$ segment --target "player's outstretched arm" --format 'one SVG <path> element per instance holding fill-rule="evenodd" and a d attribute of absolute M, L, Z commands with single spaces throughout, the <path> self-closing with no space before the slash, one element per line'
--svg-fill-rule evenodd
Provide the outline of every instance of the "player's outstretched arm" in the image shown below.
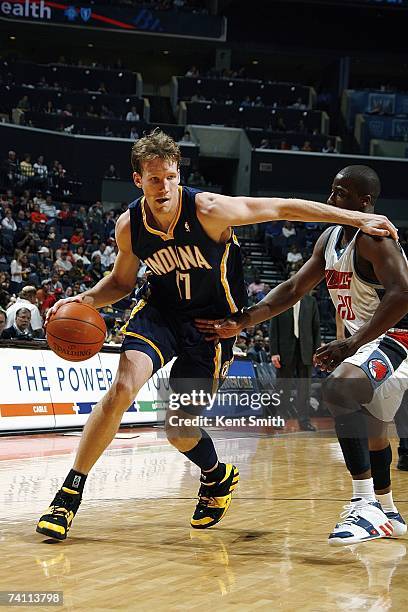
<path fill-rule="evenodd" d="M 324 249 L 329 228 L 318 239 L 311 257 L 293 277 L 274 288 L 259 302 L 242 313 L 237 313 L 226 319 L 213 320 L 199 319 L 195 320 L 196 327 L 205 335 L 207 339 L 226 338 L 235 336 L 245 328 L 255 325 L 276 316 L 291 307 L 321 281 L 324 277 L 325 268 Z"/>
<path fill-rule="evenodd" d="M 375 238 L 369 236 L 359 235 L 357 245 L 359 255 L 370 263 L 380 284 L 384 287 L 385 293 L 380 302 L 376 311 L 371 319 L 360 328 L 357 332 L 347 339 L 334 341 L 318 349 L 314 360 L 315 364 L 324 370 L 331 371 L 342 361 L 353 354 L 363 345 L 377 338 L 396 325 L 405 315 L 408 311 L 408 271 L 406 261 L 401 252 L 400 247 L 397 243 L 389 239 Z"/>
<path fill-rule="evenodd" d="M 133 253 L 131 245 L 130 225 L 129 212 L 127 211 L 120 216 L 117 222 L 116 227 L 115 236 L 118 247 L 118 252 L 112 272 L 103 278 L 92 288 L 78 295 L 58 301 L 47 313 L 46 324 L 49 319 L 63 304 L 73 301 L 87 303 L 97 308 L 101 308 L 105 306 L 113 303 L 128 295 L 134 289 L 140 262 L 138 258 Z"/>
<path fill-rule="evenodd" d="M 397 229 L 386 216 L 372 213 L 362 213 L 357 211 L 345 210 L 326 204 L 294 198 L 272 198 L 232 197 L 204 192 L 196 195 L 197 210 L 199 217 L 205 224 L 216 224 L 218 228 L 226 228 L 232 226 L 238 226 L 277 220 L 325 222 L 333 224 L 346 225 L 356 227 L 369 234 L 377 236 L 390 236 L 396 240 L 398 239 Z"/>

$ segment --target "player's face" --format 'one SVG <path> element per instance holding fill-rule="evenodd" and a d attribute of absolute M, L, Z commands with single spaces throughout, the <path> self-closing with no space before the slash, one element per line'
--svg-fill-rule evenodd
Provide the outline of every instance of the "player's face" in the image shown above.
<path fill-rule="evenodd" d="M 327 201 L 328 204 L 342 209 L 351 210 L 363 210 L 364 207 L 360 197 L 355 190 L 352 181 L 339 173 L 334 179 L 331 190 L 331 193 Z"/>
<path fill-rule="evenodd" d="M 178 202 L 178 187 L 180 180 L 180 176 L 177 163 L 157 158 L 143 163 L 143 169 L 142 174 L 134 173 L 133 176 L 135 184 L 143 190 L 146 199 L 152 213 L 161 214 L 166 214 L 177 208 Z"/>

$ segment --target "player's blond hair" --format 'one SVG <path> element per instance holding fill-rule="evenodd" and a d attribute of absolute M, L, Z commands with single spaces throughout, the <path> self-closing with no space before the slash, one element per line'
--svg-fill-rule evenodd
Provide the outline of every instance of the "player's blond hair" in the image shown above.
<path fill-rule="evenodd" d="M 131 162 L 133 171 L 142 174 L 143 162 L 158 158 L 167 161 L 176 162 L 178 168 L 180 164 L 181 155 L 179 147 L 173 139 L 158 128 L 156 128 L 149 134 L 141 138 L 134 143 L 131 153 Z"/>

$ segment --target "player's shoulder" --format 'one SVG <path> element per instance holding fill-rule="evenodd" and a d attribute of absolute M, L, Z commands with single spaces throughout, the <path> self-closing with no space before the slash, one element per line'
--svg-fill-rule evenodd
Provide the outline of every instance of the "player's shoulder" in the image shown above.
<path fill-rule="evenodd" d="M 385 248 L 389 248 L 393 243 L 397 244 L 391 236 L 377 236 L 371 235 L 360 230 L 356 235 L 356 245 L 360 249 L 362 248 L 371 250 L 380 248 L 381 250 Z"/>
<path fill-rule="evenodd" d="M 320 235 L 317 240 L 315 246 L 315 251 L 318 250 L 322 250 L 320 251 L 325 252 L 329 242 L 330 238 L 337 230 L 340 226 L 330 226 L 326 228 L 325 228 Z"/>

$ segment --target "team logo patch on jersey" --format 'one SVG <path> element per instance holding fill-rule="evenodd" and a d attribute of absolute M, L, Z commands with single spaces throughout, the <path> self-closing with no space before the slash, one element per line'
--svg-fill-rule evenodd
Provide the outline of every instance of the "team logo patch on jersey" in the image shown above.
<path fill-rule="evenodd" d="M 386 377 L 389 372 L 389 366 L 381 359 L 376 358 L 372 359 L 368 362 L 368 369 L 372 378 L 377 381 L 382 381 Z"/>

